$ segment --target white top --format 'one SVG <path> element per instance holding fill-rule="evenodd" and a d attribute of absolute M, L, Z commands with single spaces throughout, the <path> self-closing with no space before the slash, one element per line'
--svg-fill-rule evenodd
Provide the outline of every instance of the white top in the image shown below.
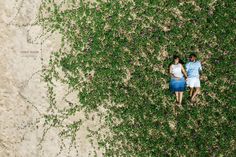
<path fill-rule="evenodd" d="M 174 76 L 175 77 L 182 78 L 183 76 L 182 70 L 182 66 L 179 62 L 178 64 L 172 64 L 172 71 L 171 72 Z"/>

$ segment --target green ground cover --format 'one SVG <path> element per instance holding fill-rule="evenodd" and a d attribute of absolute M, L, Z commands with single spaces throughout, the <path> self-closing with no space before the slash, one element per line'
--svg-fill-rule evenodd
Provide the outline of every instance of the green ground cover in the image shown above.
<path fill-rule="evenodd" d="M 44 78 L 48 85 L 48 96 L 50 100 L 50 110 L 56 111 L 56 104 L 53 80 L 69 85 L 69 88 L 78 93 L 78 103 L 74 105 L 68 105 L 68 109 L 57 114 L 48 114 L 45 118 L 45 124 L 56 127 L 60 125 L 61 121 L 84 108 L 86 112 L 95 112 L 101 106 L 106 107 L 105 124 L 110 129 L 110 134 L 104 134 L 98 130 L 90 134 L 97 137 L 100 146 L 106 150 L 104 156 L 230 156 L 236 155 L 236 93 L 236 2 L 232 0 L 197 0 L 193 1 L 145 0 L 110 0 L 91 3 L 73 0 L 57 3 L 52 0 L 44 0 L 41 6 L 38 21 L 50 35 L 56 32 L 62 35 L 61 49 L 57 52 L 53 52 L 49 65 L 44 72 Z M 183 109 L 175 108 L 174 97 L 168 90 L 169 77 L 167 71 L 172 55 L 177 53 L 185 60 L 191 52 L 196 52 L 203 65 L 202 91 L 195 106 L 191 106 L 187 99 L 188 93 L 184 95 Z M 81 123 L 79 121 L 65 126 L 63 135 L 74 137 Z"/>

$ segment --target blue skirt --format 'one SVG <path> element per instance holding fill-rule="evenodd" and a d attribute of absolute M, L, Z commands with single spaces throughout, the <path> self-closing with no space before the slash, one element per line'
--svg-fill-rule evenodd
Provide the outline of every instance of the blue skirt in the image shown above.
<path fill-rule="evenodd" d="M 179 92 L 187 90 L 186 89 L 186 82 L 184 78 L 185 77 L 180 78 L 179 80 L 175 78 L 171 78 L 170 84 L 170 88 L 171 92 Z"/>

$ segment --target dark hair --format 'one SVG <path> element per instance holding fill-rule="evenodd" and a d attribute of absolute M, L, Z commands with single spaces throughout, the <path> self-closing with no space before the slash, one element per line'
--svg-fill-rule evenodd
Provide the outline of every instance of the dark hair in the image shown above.
<path fill-rule="evenodd" d="M 195 53 L 191 53 L 189 56 L 189 57 L 193 57 L 197 58 L 197 57 Z"/>
<path fill-rule="evenodd" d="M 174 55 L 173 57 L 173 61 L 178 58 L 181 58 L 177 55 Z"/>
<path fill-rule="evenodd" d="M 173 58 L 173 59 L 170 65 L 173 64 L 175 59 L 179 58 L 179 62 L 180 64 L 184 64 L 183 60 L 181 59 L 180 58 L 178 55 L 174 55 Z"/>
<path fill-rule="evenodd" d="M 174 64 L 174 60 L 178 58 L 179 58 L 179 62 L 179 63 L 183 65 L 184 63 L 182 59 L 180 59 L 181 58 L 177 55 L 173 55 L 173 59 L 169 65 L 168 68 L 169 71 L 171 65 Z"/>

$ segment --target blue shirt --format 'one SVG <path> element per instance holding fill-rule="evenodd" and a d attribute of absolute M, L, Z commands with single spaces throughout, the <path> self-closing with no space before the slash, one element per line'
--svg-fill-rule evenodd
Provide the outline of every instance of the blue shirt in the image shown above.
<path fill-rule="evenodd" d="M 199 78 L 199 72 L 203 70 L 202 69 L 201 62 L 197 61 L 193 62 L 189 62 L 186 64 L 186 68 L 187 76 L 190 78 L 196 77 Z"/>

